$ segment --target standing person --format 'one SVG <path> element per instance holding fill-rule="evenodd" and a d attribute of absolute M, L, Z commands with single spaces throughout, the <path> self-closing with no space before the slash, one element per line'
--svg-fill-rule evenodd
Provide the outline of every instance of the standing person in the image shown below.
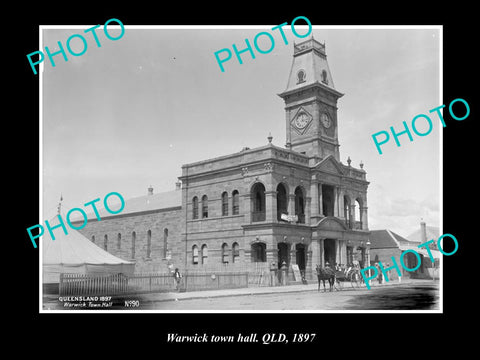
<path fill-rule="evenodd" d="M 178 268 L 176 268 L 173 275 L 175 280 L 176 286 L 176 291 L 180 291 L 180 284 L 182 276 Z"/>
<path fill-rule="evenodd" d="M 284 287 L 286 284 L 287 278 L 287 265 L 285 261 L 283 261 L 281 267 L 281 283 Z"/>
<path fill-rule="evenodd" d="M 386 275 L 389 282 L 391 279 L 391 277 L 390 270 L 387 270 L 387 275 Z M 387 268 L 390 268 L 390 264 L 388 263 L 386 263 Z"/>
<path fill-rule="evenodd" d="M 380 267 L 378 263 L 375 264 L 375 265 L 377 269 L 378 277 L 377 277 L 379 284 L 382 284 L 383 276 L 383 274 Z"/>

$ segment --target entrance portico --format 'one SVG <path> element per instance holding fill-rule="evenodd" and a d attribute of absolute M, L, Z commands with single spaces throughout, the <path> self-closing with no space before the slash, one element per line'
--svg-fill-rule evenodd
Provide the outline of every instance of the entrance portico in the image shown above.
<path fill-rule="evenodd" d="M 327 261 L 331 267 L 337 265 L 346 265 L 350 264 L 355 260 L 365 263 L 365 255 L 369 232 L 349 229 L 344 222 L 335 217 L 326 217 L 321 219 L 313 230 L 311 248 L 311 269 L 314 270 L 318 266 L 325 267 Z"/>

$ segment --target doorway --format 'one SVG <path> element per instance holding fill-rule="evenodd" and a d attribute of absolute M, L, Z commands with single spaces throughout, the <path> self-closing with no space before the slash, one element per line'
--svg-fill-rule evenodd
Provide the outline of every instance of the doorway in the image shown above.
<path fill-rule="evenodd" d="M 285 243 L 278 243 L 278 268 L 280 269 L 281 267 L 283 262 L 285 262 L 288 269 L 289 263 L 289 248 L 290 248 L 289 244 Z"/>
<path fill-rule="evenodd" d="M 296 263 L 298 266 L 300 271 L 305 271 L 306 265 L 306 256 L 305 245 L 303 244 L 296 244 Z"/>
<path fill-rule="evenodd" d="M 322 193 L 322 204 L 323 215 L 326 216 L 334 216 L 334 207 L 335 203 L 334 198 L 334 187 L 330 185 L 326 185 L 324 184 L 321 189 Z"/>
<path fill-rule="evenodd" d="M 327 261 L 333 269 L 334 265 L 335 267 L 336 257 L 336 252 L 335 239 L 325 239 L 324 242 L 324 264 L 326 265 Z"/>

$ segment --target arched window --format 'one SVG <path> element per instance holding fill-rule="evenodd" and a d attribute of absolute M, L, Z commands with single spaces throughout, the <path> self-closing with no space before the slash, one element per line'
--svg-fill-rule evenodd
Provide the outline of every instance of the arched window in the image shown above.
<path fill-rule="evenodd" d="M 253 210 L 252 217 L 252 221 L 255 222 L 261 221 L 265 221 L 265 187 L 262 183 L 257 183 L 253 184 L 251 198 L 253 203 L 252 210 Z"/>
<path fill-rule="evenodd" d="M 192 205 L 193 209 L 192 218 L 194 219 L 198 219 L 198 200 L 197 196 L 195 196 L 192 201 Z"/>
<path fill-rule="evenodd" d="M 201 250 L 202 254 L 202 264 L 207 264 L 208 260 L 208 249 L 206 244 L 203 244 Z"/>
<path fill-rule="evenodd" d="M 202 198 L 202 218 L 208 218 L 208 199 L 207 195 L 204 195 Z"/>
<path fill-rule="evenodd" d="M 281 215 L 283 214 L 287 214 L 288 212 L 288 202 L 287 191 L 285 187 L 281 182 L 277 187 L 277 220 L 280 221 L 281 219 Z"/>
<path fill-rule="evenodd" d="M 104 250 L 107 251 L 108 251 L 108 237 L 106 233 L 104 236 Z"/>
<path fill-rule="evenodd" d="M 131 259 L 135 259 L 135 249 L 136 235 L 135 231 L 132 232 L 131 247 Z"/>
<path fill-rule="evenodd" d="M 326 84 L 328 84 L 327 74 L 326 70 L 322 70 L 322 82 Z"/>
<path fill-rule="evenodd" d="M 120 250 L 121 248 L 121 235 L 119 232 L 117 235 L 117 250 Z"/>
<path fill-rule="evenodd" d="M 91 240 L 94 244 L 95 242 L 95 237 L 96 236 L 92 235 Z"/>
<path fill-rule="evenodd" d="M 322 194 L 322 202 L 323 212 L 324 216 L 334 216 L 334 207 L 335 203 L 334 194 L 334 187 L 330 185 L 324 184 L 323 183 L 321 188 Z"/>
<path fill-rule="evenodd" d="M 235 189 L 232 193 L 232 215 L 238 215 L 239 213 L 239 192 L 236 190 Z"/>
<path fill-rule="evenodd" d="M 222 263 L 227 264 L 229 263 L 229 251 L 228 244 L 224 243 L 222 246 Z"/>
<path fill-rule="evenodd" d="M 300 83 L 305 82 L 305 79 L 306 75 L 304 70 L 299 70 L 297 73 L 297 84 Z"/>
<path fill-rule="evenodd" d="M 239 245 L 236 241 L 232 246 L 232 254 L 233 258 L 232 259 L 233 263 L 235 263 L 239 262 Z"/>
<path fill-rule="evenodd" d="M 151 230 L 148 230 L 147 233 L 147 252 L 146 257 L 149 258 L 151 257 Z"/>
<path fill-rule="evenodd" d="M 222 216 L 228 216 L 228 194 L 227 192 L 223 192 L 222 195 Z"/>
<path fill-rule="evenodd" d="M 358 199 L 358 197 L 355 201 L 354 215 L 355 223 L 355 229 L 362 229 L 362 224 L 361 203 L 361 199 Z"/>
<path fill-rule="evenodd" d="M 298 217 L 298 223 L 305 223 L 305 209 L 304 196 L 303 191 L 301 187 L 297 187 L 295 190 L 295 213 Z"/>
<path fill-rule="evenodd" d="M 198 264 L 198 259 L 199 253 L 197 245 L 193 245 L 192 250 L 192 263 L 194 264 Z"/>
<path fill-rule="evenodd" d="M 166 228 L 164 229 L 163 240 L 163 248 L 164 258 L 168 257 L 167 256 L 168 250 L 168 229 Z"/>
<path fill-rule="evenodd" d="M 251 262 L 266 262 L 266 244 L 264 243 L 255 243 L 251 245 Z"/>

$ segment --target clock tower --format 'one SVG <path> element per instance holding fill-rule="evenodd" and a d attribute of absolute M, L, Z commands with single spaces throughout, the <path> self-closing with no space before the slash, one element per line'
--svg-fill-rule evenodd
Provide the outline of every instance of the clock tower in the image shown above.
<path fill-rule="evenodd" d="M 339 153 L 337 111 L 337 100 L 344 95 L 335 89 L 328 63 L 325 50 L 325 45 L 312 38 L 294 45 L 293 60 L 286 90 L 279 95 L 285 102 L 287 142 L 287 147 L 295 151 L 304 153 L 313 159 L 315 163 L 332 154 L 339 162 Z"/>

